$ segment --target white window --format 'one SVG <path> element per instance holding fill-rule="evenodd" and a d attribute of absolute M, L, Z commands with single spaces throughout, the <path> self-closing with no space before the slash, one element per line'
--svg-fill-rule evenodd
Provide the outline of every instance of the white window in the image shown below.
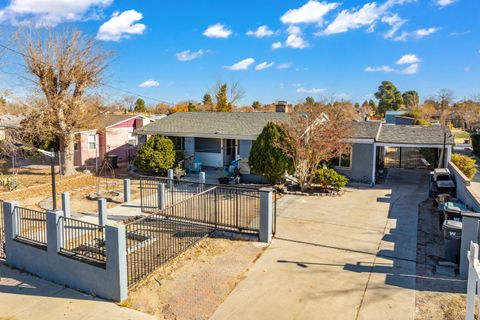
<path fill-rule="evenodd" d="M 132 133 L 134 132 L 128 132 L 128 136 L 127 141 L 128 139 L 127 143 L 131 145 L 138 145 L 136 144 L 138 143 L 137 136 Z"/>
<path fill-rule="evenodd" d="M 95 150 L 96 148 L 96 135 L 88 135 L 87 140 L 88 150 Z"/>
<path fill-rule="evenodd" d="M 332 159 L 332 160 L 337 167 L 342 168 L 351 168 L 351 162 L 352 152 L 352 148 L 350 147 L 348 152 L 343 154 L 342 154 L 337 158 Z"/>

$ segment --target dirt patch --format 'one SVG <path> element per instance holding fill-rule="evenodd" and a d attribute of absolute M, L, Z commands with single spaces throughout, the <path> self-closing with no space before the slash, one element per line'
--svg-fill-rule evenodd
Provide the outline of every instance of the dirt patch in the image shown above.
<path fill-rule="evenodd" d="M 223 239 L 207 238 L 157 270 L 141 283 L 130 290 L 128 299 L 123 305 L 140 311 L 149 313 L 164 319 L 208 319 L 243 277 L 265 247 L 262 243 L 235 241 Z"/>
<path fill-rule="evenodd" d="M 437 208 L 432 207 L 432 200 L 427 200 L 419 206 L 418 232 L 417 245 L 417 265 L 416 294 L 416 315 L 415 319 L 419 320 L 454 319 L 465 319 L 466 297 L 466 281 L 461 279 L 457 275 L 453 277 L 451 276 L 441 275 L 436 273 L 436 266 L 437 262 L 443 259 L 443 233 L 439 228 Z"/>

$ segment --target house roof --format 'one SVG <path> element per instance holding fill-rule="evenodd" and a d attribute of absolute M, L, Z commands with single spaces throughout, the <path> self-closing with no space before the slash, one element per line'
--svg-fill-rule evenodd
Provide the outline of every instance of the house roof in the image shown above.
<path fill-rule="evenodd" d="M 286 121 L 289 117 L 289 113 L 259 112 L 237 112 L 233 113 L 225 112 L 178 112 L 149 124 L 141 128 L 136 130 L 137 134 L 158 134 L 174 136 L 207 137 L 217 137 L 246 138 L 255 139 L 262 131 L 265 126 L 268 122 L 275 122 Z"/>
<path fill-rule="evenodd" d="M 142 117 L 141 115 L 123 114 L 118 115 L 116 114 L 107 114 L 103 116 L 102 116 L 99 121 L 99 128 L 104 129 L 102 128 L 107 128 L 111 126 L 115 125 L 121 122 L 126 121 L 133 118 Z"/>
<path fill-rule="evenodd" d="M 375 139 L 377 135 L 379 129 L 381 125 L 381 122 L 377 121 L 364 121 L 360 122 L 354 122 L 354 138 L 363 139 Z"/>
<path fill-rule="evenodd" d="M 400 144 L 439 145 L 444 144 L 444 129 L 438 125 L 425 126 L 415 125 L 404 125 L 382 124 L 380 130 L 377 142 L 384 143 Z M 446 129 L 447 135 L 446 144 L 453 145 L 454 141 L 453 137 L 448 129 Z"/>

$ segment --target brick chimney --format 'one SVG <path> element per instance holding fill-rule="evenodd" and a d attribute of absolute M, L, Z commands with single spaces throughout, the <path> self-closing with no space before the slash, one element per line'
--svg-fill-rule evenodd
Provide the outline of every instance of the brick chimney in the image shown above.
<path fill-rule="evenodd" d="M 288 101 L 284 101 L 280 100 L 276 102 L 275 108 L 275 112 L 289 113 L 289 108 L 287 102 Z"/>

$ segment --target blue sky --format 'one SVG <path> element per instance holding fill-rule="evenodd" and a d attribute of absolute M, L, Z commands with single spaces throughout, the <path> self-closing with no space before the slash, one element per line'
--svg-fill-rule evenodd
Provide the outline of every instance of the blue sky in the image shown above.
<path fill-rule="evenodd" d="M 150 1 L 78 0 L 74 2 L 65 0 L 0 0 L 0 21 L 4 38 L 20 23 L 30 22 L 39 27 L 59 28 L 72 27 L 79 28 L 89 35 L 97 37 L 103 46 L 113 51 L 114 55 L 105 78 L 110 85 L 158 99 L 173 102 L 191 99 L 200 101 L 203 95 L 218 81 L 239 81 L 246 92 L 245 105 L 256 99 L 266 104 L 276 99 L 286 99 L 294 102 L 310 95 L 318 99 L 335 97 L 359 101 L 370 98 L 382 80 L 391 80 L 402 91 L 416 89 L 424 99 L 443 88 L 452 89 L 458 99 L 480 94 L 480 0 L 388 0 L 375 2 L 357 1 L 280 1 L 276 0 L 238 1 Z M 18 87 L 18 83 L 5 74 L 0 74 L 0 87 Z M 101 91 L 114 99 L 124 94 L 104 87 Z M 20 64 L 9 64 L 8 69 L 17 68 L 21 72 Z"/>

